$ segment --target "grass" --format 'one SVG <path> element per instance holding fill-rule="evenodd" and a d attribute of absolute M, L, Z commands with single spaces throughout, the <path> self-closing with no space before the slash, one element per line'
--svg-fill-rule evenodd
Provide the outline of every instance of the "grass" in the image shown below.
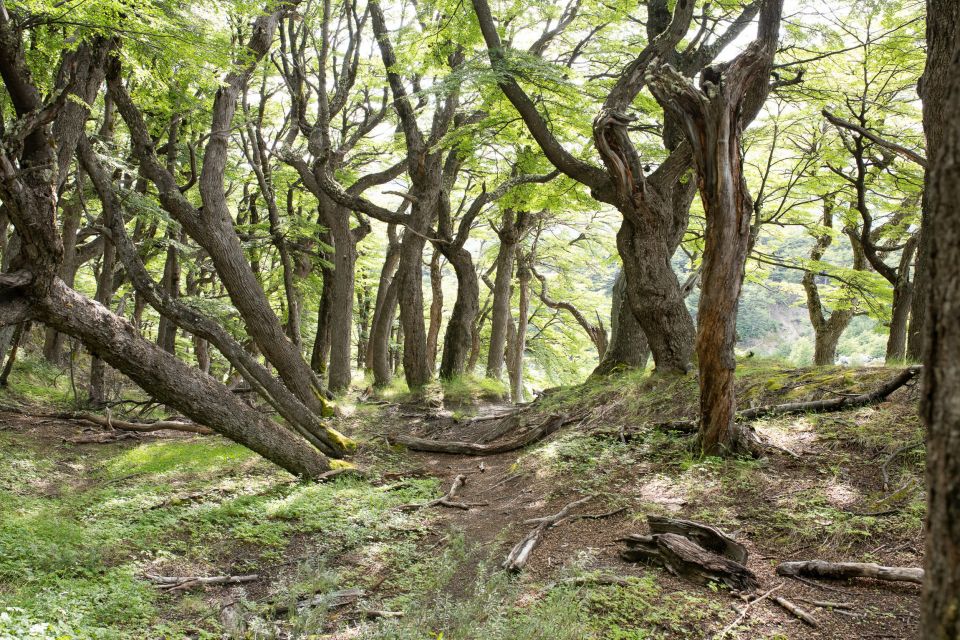
<path fill-rule="evenodd" d="M 216 638 L 218 624 L 212 602 L 194 601 L 197 611 L 186 617 L 177 598 L 159 592 L 142 576 L 147 570 L 180 575 L 260 571 L 299 555 L 330 559 L 331 565 L 352 551 L 417 534 L 422 530 L 418 517 L 393 510 L 396 505 L 432 498 L 438 487 L 434 479 L 409 479 L 400 486 L 377 487 L 357 479 L 343 479 L 327 484 L 298 484 L 242 447 L 211 437 L 148 442 L 132 448 L 112 445 L 80 449 L 42 443 L 16 432 L 0 434 L 0 610 L 8 613 L 1 625 L 14 628 L 49 622 L 65 638 L 105 638 L 182 637 L 191 629 Z"/>
<path fill-rule="evenodd" d="M 698 586 L 675 587 L 657 571 L 644 569 L 624 588 L 589 581 L 601 562 L 581 549 L 577 525 L 560 526 L 551 536 L 565 536 L 572 549 L 547 571 L 515 577 L 498 570 L 506 537 L 476 545 L 469 534 L 436 527 L 436 511 L 401 512 L 394 507 L 439 496 L 447 480 L 404 476 L 412 464 L 409 454 L 375 440 L 361 443 L 362 465 L 372 474 L 399 474 L 385 485 L 346 476 L 326 484 L 298 483 L 240 446 L 216 437 L 180 437 L 78 447 L 67 445 L 43 429 L 0 431 L 0 638 L 218 638 L 223 633 L 217 616 L 228 591 L 216 590 L 171 594 L 158 591 L 144 576 L 146 571 L 174 575 L 260 572 L 267 578 L 250 586 L 243 607 L 263 618 L 267 603 L 357 586 L 368 592 L 359 606 L 406 612 L 405 618 L 365 622 L 360 637 L 372 639 L 633 640 L 698 637 L 730 620 L 729 601 Z M 919 540 L 923 514 L 923 449 L 904 451 L 889 463 L 890 490 L 880 487 L 879 467 L 893 451 L 923 435 L 911 404 L 899 401 L 838 414 L 778 417 L 756 423 L 764 434 L 804 453 L 802 460 L 698 458 L 686 437 L 643 428 L 627 443 L 607 434 L 665 418 L 691 417 L 696 411 L 696 380 L 691 376 L 655 377 L 638 373 L 559 390 L 546 398 L 542 412 L 586 412 L 586 423 L 518 453 L 511 472 L 523 472 L 540 495 L 594 494 L 599 502 L 627 508 L 626 528 L 635 529 L 646 513 L 674 514 L 734 530 L 773 559 L 798 551 L 826 559 L 894 562 L 880 550 Z M 739 395 L 748 404 L 812 398 L 870 388 L 891 375 L 888 370 L 798 369 L 755 359 L 740 366 Z M 356 621 L 341 609 L 321 607 L 277 621 L 281 632 L 304 638 Z M 19 394 L 32 379 L 31 398 L 53 398 L 64 381 L 27 362 L 13 379 Z M 482 399 L 485 382 L 464 379 L 431 388 L 451 402 Z M 368 406 L 357 405 L 354 420 L 374 434 L 382 430 L 382 416 Z M 250 637 L 275 637 L 279 631 L 265 627 Z M 750 628 L 751 637 L 772 637 L 762 629 Z"/>

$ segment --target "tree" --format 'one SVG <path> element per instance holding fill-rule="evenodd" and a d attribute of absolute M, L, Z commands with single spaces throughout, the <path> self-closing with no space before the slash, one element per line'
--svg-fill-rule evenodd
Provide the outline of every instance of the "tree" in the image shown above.
<path fill-rule="evenodd" d="M 960 306 L 960 197 L 960 118 L 956 117 L 960 110 L 960 24 L 957 4 L 948 0 L 929 0 L 928 7 L 928 41 L 930 56 L 924 76 L 925 122 L 934 126 L 928 137 L 928 155 L 931 161 L 925 184 L 928 205 L 925 232 L 929 234 L 929 296 L 926 314 L 926 342 L 921 413 L 927 428 L 927 503 L 924 593 L 922 611 L 922 636 L 934 640 L 960 637 L 960 446 L 960 331 L 955 313 Z M 944 108 L 954 117 L 944 118 L 939 114 L 926 118 L 926 111 L 936 106 Z"/>
<path fill-rule="evenodd" d="M 751 235 L 752 201 L 743 172 L 741 136 L 744 115 L 749 122 L 760 109 L 769 91 L 769 79 L 778 38 L 783 0 L 766 0 L 760 13 L 757 39 L 732 62 L 707 68 L 701 75 L 699 88 L 668 66 L 659 63 L 648 71 L 648 83 L 659 102 L 679 116 L 691 148 L 706 220 L 702 290 L 699 306 L 696 348 L 699 368 L 700 400 L 700 444 L 704 454 L 711 455 L 746 449 L 750 446 L 736 423 L 736 403 L 734 383 L 737 310 Z"/>
<path fill-rule="evenodd" d="M 61 68 L 65 81 L 44 101 L 24 56 L 25 25 L 0 4 L 0 74 L 16 111 L 15 120 L 5 125 L 4 153 L 0 156 L 0 195 L 20 238 L 21 248 L 10 272 L 4 273 L 0 282 L 0 324 L 5 325 L 31 318 L 42 322 L 56 330 L 79 338 L 93 353 L 134 380 L 161 402 L 174 406 L 193 419 L 250 448 L 297 475 L 315 476 L 330 468 L 326 457 L 292 432 L 266 418 L 236 398 L 226 387 L 141 337 L 130 323 L 114 314 L 110 310 L 67 287 L 58 277 L 63 253 L 62 239 L 57 228 L 57 173 L 47 168 L 57 165 L 56 150 L 73 155 L 83 131 L 84 116 L 50 145 L 51 125 L 71 93 L 102 71 L 115 42 L 93 35 L 81 40 L 75 50 L 64 53 Z"/>

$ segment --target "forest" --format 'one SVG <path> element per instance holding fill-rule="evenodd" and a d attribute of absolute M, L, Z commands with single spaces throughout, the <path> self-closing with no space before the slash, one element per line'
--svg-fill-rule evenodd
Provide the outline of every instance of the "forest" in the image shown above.
<path fill-rule="evenodd" d="M 937 0 L 0 0 L 0 640 L 170 639 L 569 640 L 910 638 L 960 640 L 960 1 Z"/>

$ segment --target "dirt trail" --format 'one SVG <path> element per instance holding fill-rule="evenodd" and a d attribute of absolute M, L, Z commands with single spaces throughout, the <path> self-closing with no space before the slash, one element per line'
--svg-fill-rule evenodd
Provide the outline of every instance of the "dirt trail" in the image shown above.
<path fill-rule="evenodd" d="M 806 558 L 806 548 L 786 549 L 741 531 L 738 539 L 750 552 L 749 566 L 759 577 L 763 591 L 780 584 L 777 594 L 810 611 L 820 624 L 813 629 L 771 602 L 751 607 L 751 637 L 766 637 L 786 632 L 788 638 L 911 638 L 917 635 L 920 586 L 871 580 L 828 582 L 800 581 L 776 576 L 774 568 L 779 561 Z M 496 558 L 501 558 L 535 525 L 523 524 L 529 519 L 552 515 L 582 495 L 518 462 L 523 450 L 483 457 L 408 451 L 409 458 L 441 479 L 442 491 L 446 491 L 458 474 L 466 476 L 466 485 L 456 496 L 467 503 L 490 502 L 468 510 L 431 507 L 434 533 L 424 542 L 427 547 L 435 545 L 452 529 L 461 532 L 468 542 L 488 546 Z M 688 503 L 648 465 L 639 464 L 627 482 L 604 488 L 602 494 L 576 509 L 575 514 L 595 514 L 608 512 L 612 503 L 629 505 L 624 511 L 602 519 L 570 519 L 547 532 L 522 574 L 532 585 L 556 579 L 558 569 L 572 562 L 581 552 L 589 552 L 594 570 L 623 577 L 648 575 L 651 570 L 666 592 L 697 592 L 702 598 L 707 590 L 674 577 L 663 570 L 626 562 L 618 557 L 624 543 L 617 541 L 628 534 L 647 532 L 644 517 L 654 501 L 677 517 L 699 519 Z M 392 416 L 398 429 L 415 436 L 489 442 L 485 436 L 496 427 L 468 424 L 459 426 L 426 414 L 417 416 L 403 411 Z M 772 474 L 783 477 L 783 487 L 794 477 L 806 475 L 816 463 L 812 451 L 798 461 L 785 456 L 776 460 Z M 921 563 L 910 540 L 894 550 L 905 565 Z M 743 602 L 719 592 L 715 597 L 728 604 L 730 622 L 737 616 Z M 850 609 L 828 610 L 814 606 L 811 601 L 844 602 Z M 478 415 L 501 413 L 504 407 L 483 408 Z M 876 554 L 889 545 L 873 545 Z"/>

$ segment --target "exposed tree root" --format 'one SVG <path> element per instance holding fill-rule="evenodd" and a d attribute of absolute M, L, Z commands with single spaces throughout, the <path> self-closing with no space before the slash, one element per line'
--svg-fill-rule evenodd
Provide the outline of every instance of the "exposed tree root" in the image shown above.
<path fill-rule="evenodd" d="M 845 579 L 861 577 L 889 581 L 900 581 L 923 584 L 924 570 L 921 568 L 899 567 L 891 567 L 883 566 L 872 563 L 834 563 L 817 560 L 811 561 L 785 562 L 777 566 L 776 570 L 779 575 L 786 576 L 805 576 L 813 578 L 832 579 Z"/>
<path fill-rule="evenodd" d="M 480 506 L 485 506 L 490 503 L 485 502 L 479 503 L 467 503 L 454 500 L 458 492 L 466 483 L 466 476 L 461 474 L 456 477 L 447 493 L 440 498 L 424 503 L 412 503 L 398 506 L 397 509 L 403 511 L 408 511 L 436 506 L 468 510 L 473 507 Z"/>
<path fill-rule="evenodd" d="M 152 432 L 162 430 L 172 430 L 207 435 L 215 433 L 212 429 L 191 422 L 164 420 L 148 423 L 136 423 L 105 416 L 87 413 L 61 413 L 48 416 L 62 419 L 83 421 L 118 430 L 137 432 Z"/>
<path fill-rule="evenodd" d="M 579 416 L 552 415 L 536 426 L 509 440 L 491 444 L 480 444 L 471 442 L 453 441 L 441 441 L 401 434 L 388 435 L 388 441 L 392 444 L 404 445 L 410 450 L 440 453 L 481 456 L 504 453 L 520 449 L 536 442 L 553 433 L 566 424 L 579 420 Z"/>
<path fill-rule="evenodd" d="M 567 505 L 557 513 L 549 516 L 527 520 L 524 524 L 537 524 L 536 528 L 532 530 L 519 542 L 512 548 L 501 565 L 503 569 L 513 572 L 520 572 L 527 563 L 533 550 L 539 545 L 545 532 L 559 524 L 570 517 L 570 512 L 575 508 L 591 500 L 593 496 L 587 496 Z"/>
<path fill-rule="evenodd" d="M 164 420 L 144 423 L 132 422 L 107 416 L 83 412 L 62 412 L 56 413 L 34 412 L 18 407 L 7 405 L 1 405 L 0 410 L 37 418 L 58 419 L 63 420 L 82 421 L 113 429 L 135 432 L 150 432 L 162 430 L 172 430 L 207 435 L 215 433 L 211 428 L 191 422 L 171 420 Z"/>
<path fill-rule="evenodd" d="M 848 396 L 812 401 L 789 403 L 752 408 L 737 413 L 737 421 L 741 423 L 769 416 L 832 412 L 863 407 L 883 402 L 893 393 L 915 378 L 923 367 L 913 366 L 905 369 L 896 376 L 872 392 Z M 737 446 L 745 451 L 753 453 L 762 453 L 762 449 L 771 447 L 795 456 L 792 452 L 759 441 L 748 426 L 742 425 L 743 429 L 739 436 Z M 661 431 L 677 431 L 685 433 L 696 433 L 699 427 L 696 420 L 676 420 L 654 423 L 650 426 Z M 623 431 L 622 436 L 627 439 L 647 431 L 645 428 Z"/>

